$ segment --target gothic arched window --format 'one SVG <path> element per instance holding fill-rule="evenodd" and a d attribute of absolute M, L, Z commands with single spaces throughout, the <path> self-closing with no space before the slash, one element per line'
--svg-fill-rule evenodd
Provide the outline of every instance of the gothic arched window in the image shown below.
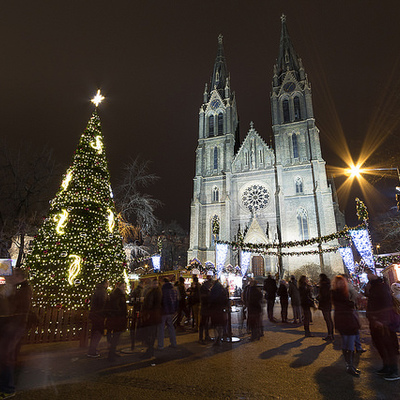
<path fill-rule="evenodd" d="M 220 113 L 218 115 L 218 135 L 222 135 L 223 133 L 223 115 L 224 114 Z"/>
<path fill-rule="evenodd" d="M 216 187 L 214 187 L 212 193 L 212 201 L 215 202 L 219 202 L 219 189 Z"/>
<path fill-rule="evenodd" d="M 296 190 L 296 194 L 303 193 L 303 183 L 301 178 L 299 177 L 297 177 L 295 183 Z"/>
<path fill-rule="evenodd" d="M 210 137 L 214 136 L 214 115 L 210 115 L 209 118 L 209 135 Z"/>
<path fill-rule="evenodd" d="M 297 96 L 295 97 L 294 98 L 294 113 L 295 121 L 297 121 L 301 119 L 301 115 L 300 100 L 298 96 Z"/>
<path fill-rule="evenodd" d="M 300 240 L 305 240 L 309 239 L 308 224 L 307 211 L 301 208 L 298 212 L 297 217 L 299 232 Z"/>
<path fill-rule="evenodd" d="M 262 164 L 264 163 L 264 156 L 263 151 L 261 148 L 259 151 L 259 163 Z"/>
<path fill-rule="evenodd" d="M 290 117 L 289 102 L 286 98 L 282 103 L 283 113 L 283 117 L 284 123 L 290 122 Z"/>
<path fill-rule="evenodd" d="M 298 148 L 298 144 L 297 135 L 295 134 L 293 134 L 292 137 L 293 156 L 293 158 L 297 158 L 299 157 Z"/>
<path fill-rule="evenodd" d="M 248 151 L 245 151 L 244 154 L 245 162 L 245 166 L 249 166 L 249 155 Z"/>
<path fill-rule="evenodd" d="M 218 168 L 218 150 L 216 146 L 214 149 L 214 170 L 217 170 Z"/>

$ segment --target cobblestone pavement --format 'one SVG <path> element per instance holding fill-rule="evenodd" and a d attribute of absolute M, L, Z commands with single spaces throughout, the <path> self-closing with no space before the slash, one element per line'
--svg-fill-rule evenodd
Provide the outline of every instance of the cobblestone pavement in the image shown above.
<path fill-rule="evenodd" d="M 129 352 L 129 334 L 124 334 L 120 343 L 121 356 L 112 364 L 106 358 L 106 345 L 103 338 L 100 346 L 101 358 L 93 359 L 86 358 L 86 349 L 79 348 L 78 342 L 23 346 L 17 373 L 17 399 L 113 399 L 167 399 L 312 399 L 343 400 L 374 399 L 385 400 L 400 399 L 400 381 L 387 382 L 373 372 L 381 367 L 378 355 L 372 346 L 365 319 L 361 313 L 363 346 L 369 351 L 361 355 L 358 366 L 362 372 L 360 379 L 346 374 L 338 334 L 334 343 L 327 343 L 321 339 L 327 334 L 321 312 L 315 310 L 311 327 L 315 337 L 305 338 L 302 326 L 264 321 L 264 337 L 258 342 L 249 342 L 249 336 L 233 322 L 233 333 L 242 339 L 235 343 L 224 343 L 219 347 L 197 344 L 197 335 L 188 328 L 177 335 L 178 349 L 166 347 L 163 351 L 156 350 L 155 357 L 149 360 L 139 358 L 145 349 L 139 345 L 133 353 Z M 275 316 L 280 315 L 277 307 Z M 170 344 L 167 338 L 165 344 Z"/>

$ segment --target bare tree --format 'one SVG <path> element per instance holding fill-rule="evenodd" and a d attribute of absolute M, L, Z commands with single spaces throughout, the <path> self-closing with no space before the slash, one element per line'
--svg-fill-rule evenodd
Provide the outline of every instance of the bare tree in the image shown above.
<path fill-rule="evenodd" d="M 148 172 L 150 161 L 141 161 L 138 156 L 125 167 L 125 173 L 121 184 L 117 186 L 115 191 L 116 197 L 116 204 L 125 233 L 124 238 L 130 241 L 140 240 L 140 234 L 150 234 L 155 231 L 158 221 L 154 213 L 155 209 L 162 204 L 160 201 L 143 192 L 142 189 L 147 187 L 157 181 L 159 177 Z"/>
<path fill-rule="evenodd" d="M 14 238 L 17 238 L 19 253 L 17 261 L 17 267 L 23 262 L 24 243 L 26 235 L 35 233 L 49 204 L 50 199 L 56 187 L 56 166 L 50 149 L 45 147 L 38 151 L 32 151 L 31 147 L 26 146 L 16 151 L 3 143 L 0 152 L 0 183 L 1 187 L 0 198 L 0 257 L 9 257 L 8 251 Z"/>
<path fill-rule="evenodd" d="M 375 240 L 380 246 L 380 252 L 385 253 L 400 252 L 400 215 L 397 210 L 393 210 L 389 212 L 381 215 L 373 221 L 373 225 L 372 234 Z"/>

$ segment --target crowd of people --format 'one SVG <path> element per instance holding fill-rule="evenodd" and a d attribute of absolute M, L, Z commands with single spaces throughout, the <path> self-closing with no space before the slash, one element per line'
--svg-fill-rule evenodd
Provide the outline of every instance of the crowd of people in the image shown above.
<path fill-rule="evenodd" d="M 358 378 L 361 373 L 354 363 L 355 355 L 367 351 L 361 347 L 360 332 L 360 322 L 357 309 L 361 295 L 367 298 L 366 312 L 372 340 L 382 360 L 382 367 L 375 372 L 389 381 L 399 380 L 398 367 L 399 346 L 397 333 L 400 329 L 400 283 L 393 284 L 391 288 L 383 279 L 367 268 L 368 283 L 363 294 L 357 292 L 346 275 L 336 275 L 331 281 L 325 274 L 321 274 L 318 284 L 311 284 L 306 276 L 300 276 L 298 283 L 294 275 L 288 280 L 279 280 L 270 275 L 262 283 L 250 278 L 240 295 L 242 323 L 246 320 L 250 341 L 259 340 L 264 335 L 263 318 L 264 300 L 267 306 L 267 316 L 270 322 L 303 324 L 305 337 L 313 337 L 309 327 L 312 320 L 312 309 L 320 309 L 326 324 L 327 333 L 323 340 L 330 342 L 335 341 L 334 330 L 339 333 L 347 373 Z M 104 281 L 97 284 L 90 302 L 91 337 L 87 357 L 99 358 L 98 347 L 105 332 L 108 345 L 108 359 L 113 362 L 119 355 L 117 349 L 121 334 L 129 328 L 132 351 L 139 340 L 146 345 L 146 351 L 140 356 L 144 359 L 154 357 L 156 341 L 158 350 L 164 350 L 165 329 L 167 329 L 171 348 L 177 348 L 176 331 L 185 331 L 185 324 L 190 326 L 192 332 L 198 332 L 198 344 L 220 346 L 222 342 L 232 337 L 230 318 L 231 301 L 228 290 L 210 271 L 201 285 L 197 276 L 193 276 L 190 286 L 186 288 L 184 278 L 180 277 L 175 283 L 164 277 L 162 284 L 156 279 L 134 285 L 127 297 L 125 282 L 117 283 L 112 292 L 108 295 L 109 281 Z M 19 348 L 29 323 L 32 291 L 24 271 L 16 268 L 0 291 L 0 398 L 12 397 L 15 393 L 14 369 Z M 277 297 L 280 301 L 281 321 L 275 318 L 274 313 Z M 287 318 L 289 303 L 292 308 L 292 319 Z M 128 322 L 128 304 L 132 311 Z"/>

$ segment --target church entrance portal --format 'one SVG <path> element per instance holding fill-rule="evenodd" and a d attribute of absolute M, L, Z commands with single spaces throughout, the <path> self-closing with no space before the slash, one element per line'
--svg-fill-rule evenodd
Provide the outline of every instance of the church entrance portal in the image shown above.
<path fill-rule="evenodd" d="M 254 276 L 263 276 L 265 275 L 264 262 L 264 258 L 261 256 L 253 256 L 252 261 L 252 272 Z"/>

